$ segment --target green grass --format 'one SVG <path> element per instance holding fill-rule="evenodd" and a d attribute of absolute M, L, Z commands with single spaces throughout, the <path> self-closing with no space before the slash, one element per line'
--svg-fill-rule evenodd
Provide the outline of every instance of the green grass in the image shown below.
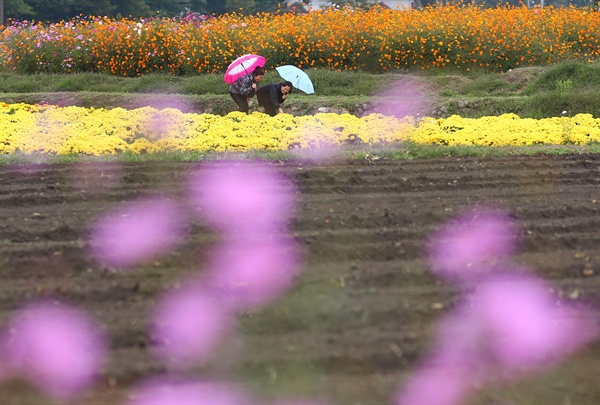
<path fill-rule="evenodd" d="M 520 116 L 535 118 L 555 117 L 564 115 L 571 116 L 580 113 L 590 113 L 596 117 L 600 117 L 600 91 L 597 89 L 586 89 L 582 90 L 575 90 L 563 91 L 559 90 L 549 91 L 541 91 L 535 94 L 528 99 L 528 103 L 524 106 L 523 112 Z"/>
<path fill-rule="evenodd" d="M 569 82 L 572 90 L 587 90 L 598 89 L 600 85 L 600 62 L 590 63 L 585 64 L 580 62 L 569 61 L 553 65 L 545 69 L 544 72 L 537 77 L 530 83 L 525 91 L 526 94 L 531 95 L 541 91 L 553 91 L 560 90 L 560 84 Z"/>
<path fill-rule="evenodd" d="M 222 94 L 230 87 L 222 81 L 222 74 L 211 74 L 180 76 L 174 76 L 158 73 L 148 74 L 137 78 L 91 73 L 22 75 L 4 71 L 0 73 L 0 93 L 23 93 L 69 91 L 88 91 L 114 93 L 155 93 L 159 92 L 183 94 Z M 386 88 L 396 80 L 408 77 L 416 77 L 449 91 L 468 96 L 488 95 L 494 93 L 505 95 L 513 95 L 520 92 L 519 84 L 508 80 L 509 74 L 479 73 L 460 75 L 439 73 L 398 73 L 374 74 L 361 72 L 321 70 L 306 70 L 313 82 L 317 94 L 328 96 L 371 96 Z M 569 61 L 543 68 L 543 72 L 539 74 L 532 73 L 524 94 L 531 95 L 541 91 L 555 91 L 559 83 L 570 81 L 572 89 L 598 89 L 600 85 L 600 62 L 588 63 Z M 279 82 L 282 80 L 275 71 L 267 71 L 262 84 Z"/>
<path fill-rule="evenodd" d="M 482 157 L 528 155 L 544 154 L 551 155 L 582 154 L 600 154 L 600 144 L 580 145 L 556 145 L 513 147 L 451 146 L 431 145 L 420 145 L 407 143 L 390 146 L 375 146 L 351 147 L 337 151 L 331 158 L 338 160 L 366 160 L 370 161 L 452 157 Z M 148 154 L 123 153 L 118 155 L 86 156 L 75 154 L 49 156 L 41 153 L 30 154 L 22 153 L 17 153 L 6 155 L 0 155 L 0 165 L 69 164 L 79 162 L 121 162 L 128 163 L 162 161 L 181 162 L 189 162 L 234 159 L 258 159 L 270 161 L 298 161 L 311 160 L 311 155 L 305 151 L 293 151 L 254 150 L 246 152 L 159 152 Z"/>
<path fill-rule="evenodd" d="M 485 75 L 476 77 L 463 85 L 457 90 L 458 94 L 469 96 L 487 96 L 491 94 L 502 96 L 511 95 L 516 93 L 518 89 L 516 85 L 510 83 L 505 80 L 499 75 Z"/>
<path fill-rule="evenodd" d="M 431 110 L 423 114 L 444 117 L 454 114 L 475 118 L 512 112 L 527 118 L 541 118 L 575 114 L 584 112 L 600 117 L 600 63 L 564 62 L 553 66 L 515 69 L 503 74 L 479 72 L 461 75 L 440 72 L 371 74 L 362 72 L 341 72 L 325 70 L 307 70 L 315 88 L 315 95 L 307 95 L 297 90 L 286 102 L 287 111 L 291 111 L 296 115 L 314 114 L 321 106 L 357 114 L 362 103 L 389 102 L 377 94 L 399 81 L 409 81 L 424 88 L 432 100 Z M 162 108 L 175 96 L 188 107 L 185 112 L 208 111 L 222 116 L 235 109 L 221 74 L 174 76 L 163 74 L 150 74 L 137 78 L 132 78 L 93 73 L 32 75 L 24 75 L 2 72 L 0 76 L 0 100 L 6 102 L 45 103 L 110 108 L 121 106 L 128 109 L 148 105 Z M 261 84 L 276 83 L 282 80 L 276 71 L 268 71 Z"/>
<path fill-rule="evenodd" d="M 4 72 L 0 74 L 0 93 L 33 93 L 78 91 L 90 91 L 102 93 L 158 93 L 192 95 L 211 94 L 224 94 L 228 93 L 229 85 L 223 82 L 222 74 L 211 74 L 183 76 L 173 76 L 158 73 L 145 75 L 138 78 L 120 77 L 112 75 L 89 73 L 33 75 L 23 75 Z M 330 96 L 362 96 L 375 94 L 387 84 L 389 76 L 352 72 L 341 72 L 321 70 L 308 71 L 317 93 Z M 276 72 L 267 72 L 261 84 L 276 83 L 283 81 Z"/>
<path fill-rule="evenodd" d="M 369 96 L 376 95 L 379 91 L 383 90 L 390 81 L 392 75 L 385 75 L 371 74 L 360 72 L 350 72 L 348 71 L 340 72 L 324 70 L 313 70 L 308 72 L 314 85 L 316 93 L 329 96 Z"/>
<path fill-rule="evenodd" d="M 594 144 L 582 146 L 574 145 L 556 145 L 509 147 L 460 146 L 423 145 L 411 144 L 406 144 L 398 148 L 389 149 L 375 148 L 368 151 L 357 151 L 352 154 L 350 158 L 357 159 L 375 160 L 386 159 L 394 160 L 424 158 L 459 157 L 488 157 L 499 156 L 532 155 L 541 154 L 554 155 L 595 153 L 600 153 L 600 144 Z"/>
<path fill-rule="evenodd" d="M 600 117 L 600 62 L 586 64 L 578 62 L 571 61 L 561 63 L 548 67 L 527 86 L 523 93 L 527 97 L 527 101 L 520 116 L 535 118 L 541 118 L 565 115 L 570 116 L 580 113 L 590 113 L 596 117 Z"/>

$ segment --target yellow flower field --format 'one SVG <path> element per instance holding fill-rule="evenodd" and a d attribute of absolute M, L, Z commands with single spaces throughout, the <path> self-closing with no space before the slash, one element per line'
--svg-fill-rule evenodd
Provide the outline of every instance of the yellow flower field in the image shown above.
<path fill-rule="evenodd" d="M 183 113 L 175 108 L 159 110 L 148 107 L 131 110 L 121 108 L 107 109 L 0 103 L 0 154 L 18 152 L 32 153 L 104 155 L 124 152 L 149 153 L 160 151 L 219 151 L 282 150 L 297 148 L 316 148 L 341 146 L 348 143 L 362 143 L 369 145 L 409 142 L 420 144 L 502 146 L 574 144 L 579 145 L 600 142 L 600 119 L 589 114 L 543 119 L 523 119 L 513 114 L 475 119 L 452 116 L 446 119 L 423 118 L 418 121 L 409 117 L 402 119 L 375 114 L 359 118 L 353 115 L 324 113 L 311 116 L 295 116 L 284 114 L 273 117 L 258 112 L 248 115 L 236 111 L 224 116 L 205 114 Z"/>

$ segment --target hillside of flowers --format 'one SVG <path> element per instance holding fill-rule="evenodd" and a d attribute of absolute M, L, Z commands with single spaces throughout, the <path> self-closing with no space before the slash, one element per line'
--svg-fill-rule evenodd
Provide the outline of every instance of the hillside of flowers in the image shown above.
<path fill-rule="evenodd" d="M 237 55 L 255 53 L 266 56 L 268 70 L 286 63 L 307 69 L 314 68 L 376 72 L 407 68 L 424 70 L 443 68 L 464 71 L 482 69 L 498 72 L 521 66 L 544 65 L 567 59 L 594 61 L 600 58 L 600 13 L 583 8 L 554 8 L 532 9 L 508 6 L 490 9 L 471 5 L 445 5 L 412 10 L 395 10 L 376 8 L 370 10 L 332 9 L 300 15 L 286 14 L 282 15 L 262 14 L 251 16 L 228 14 L 216 18 L 128 19 L 117 20 L 101 17 L 84 18 L 47 25 L 39 22 L 13 22 L 0 29 L 0 67 L 22 73 L 38 73 L 101 72 L 133 77 L 156 71 L 173 74 L 222 72 Z"/>
<path fill-rule="evenodd" d="M 75 153 L 93 155 L 113 154 L 122 152 L 147 153 L 162 151 L 229 151 L 311 149 L 338 147 L 347 144 L 375 145 L 408 142 L 418 144 L 499 146 L 585 144 L 600 142 L 600 120 L 588 114 L 544 119 L 522 119 L 513 114 L 475 119 L 453 116 L 446 119 L 425 118 L 417 121 L 410 118 L 401 119 L 375 114 L 359 118 L 349 114 L 335 114 L 323 113 L 312 116 L 295 116 L 284 114 L 273 117 L 258 112 L 248 115 L 235 111 L 225 116 L 206 114 L 184 113 L 176 109 L 159 110 L 149 107 L 132 110 L 117 108 L 111 110 L 77 107 L 42 106 L 0 103 L 0 153 L 6 154 L 15 152 L 61 154 Z"/>

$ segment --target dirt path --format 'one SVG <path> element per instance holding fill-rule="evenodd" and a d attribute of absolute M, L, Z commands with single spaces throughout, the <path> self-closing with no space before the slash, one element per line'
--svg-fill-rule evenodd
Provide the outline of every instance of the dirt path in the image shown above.
<path fill-rule="evenodd" d="M 509 210 L 516 218 L 525 241 L 516 260 L 531 267 L 554 285 L 561 299 L 582 301 L 600 311 L 600 154 L 585 155 L 339 162 L 324 166 L 295 162 L 277 164 L 286 175 L 296 180 L 301 191 L 299 208 L 293 224 L 294 235 L 307 252 L 307 266 L 292 292 L 267 309 L 240 317 L 241 339 L 223 343 L 221 360 L 198 372 L 219 375 L 243 382 L 253 391 L 266 397 L 282 394 L 325 397 L 338 404 L 385 404 L 425 350 L 433 322 L 456 301 L 456 290 L 430 276 L 422 253 L 426 237 L 438 226 L 471 207 L 482 204 Z M 157 194 L 183 199 L 185 178 L 196 165 L 189 163 L 91 163 L 41 166 L 0 166 L 0 322 L 5 322 L 11 311 L 29 300 L 41 297 L 57 297 L 84 309 L 101 322 L 111 335 L 112 353 L 99 386 L 81 404 L 119 404 L 127 386 L 140 379 L 165 370 L 150 354 L 146 331 L 148 312 L 160 292 L 177 283 L 182 276 L 197 271 L 215 239 L 200 223 L 193 223 L 187 242 L 174 253 L 133 271 L 122 273 L 100 267 L 85 255 L 85 238 L 90 222 L 104 211 L 135 198 Z M 600 404 L 600 343 L 596 343 L 564 364 L 544 374 L 501 390 L 485 389 L 472 403 L 492 404 L 502 400 L 517 404 Z M 1 405 L 44 405 L 52 403 L 15 381 L 0 387 Z"/>

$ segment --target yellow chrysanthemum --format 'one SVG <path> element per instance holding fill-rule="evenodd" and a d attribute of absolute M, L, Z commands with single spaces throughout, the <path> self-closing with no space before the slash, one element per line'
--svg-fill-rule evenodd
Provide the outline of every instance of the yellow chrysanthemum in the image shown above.
<path fill-rule="evenodd" d="M 0 107 L 0 153 L 27 152 L 39 152 L 55 154 L 75 153 L 93 155 L 113 154 L 127 151 L 135 153 L 151 153 L 159 151 L 247 151 L 251 150 L 336 147 L 348 144 L 364 144 L 369 145 L 408 142 L 423 144 L 503 146 L 547 144 L 586 144 L 600 141 L 600 120 L 588 114 L 579 114 L 572 118 L 522 119 L 513 114 L 475 119 L 457 116 L 441 119 L 426 117 L 417 121 L 410 117 L 402 119 L 376 114 L 359 118 L 349 114 L 324 113 L 311 116 L 294 116 L 283 114 L 272 117 L 258 112 L 248 115 L 235 111 L 225 116 L 188 114 L 172 108 L 160 110 L 148 107 L 131 110 L 116 108 L 111 110 L 76 107 L 57 107 L 2 103 Z"/>

